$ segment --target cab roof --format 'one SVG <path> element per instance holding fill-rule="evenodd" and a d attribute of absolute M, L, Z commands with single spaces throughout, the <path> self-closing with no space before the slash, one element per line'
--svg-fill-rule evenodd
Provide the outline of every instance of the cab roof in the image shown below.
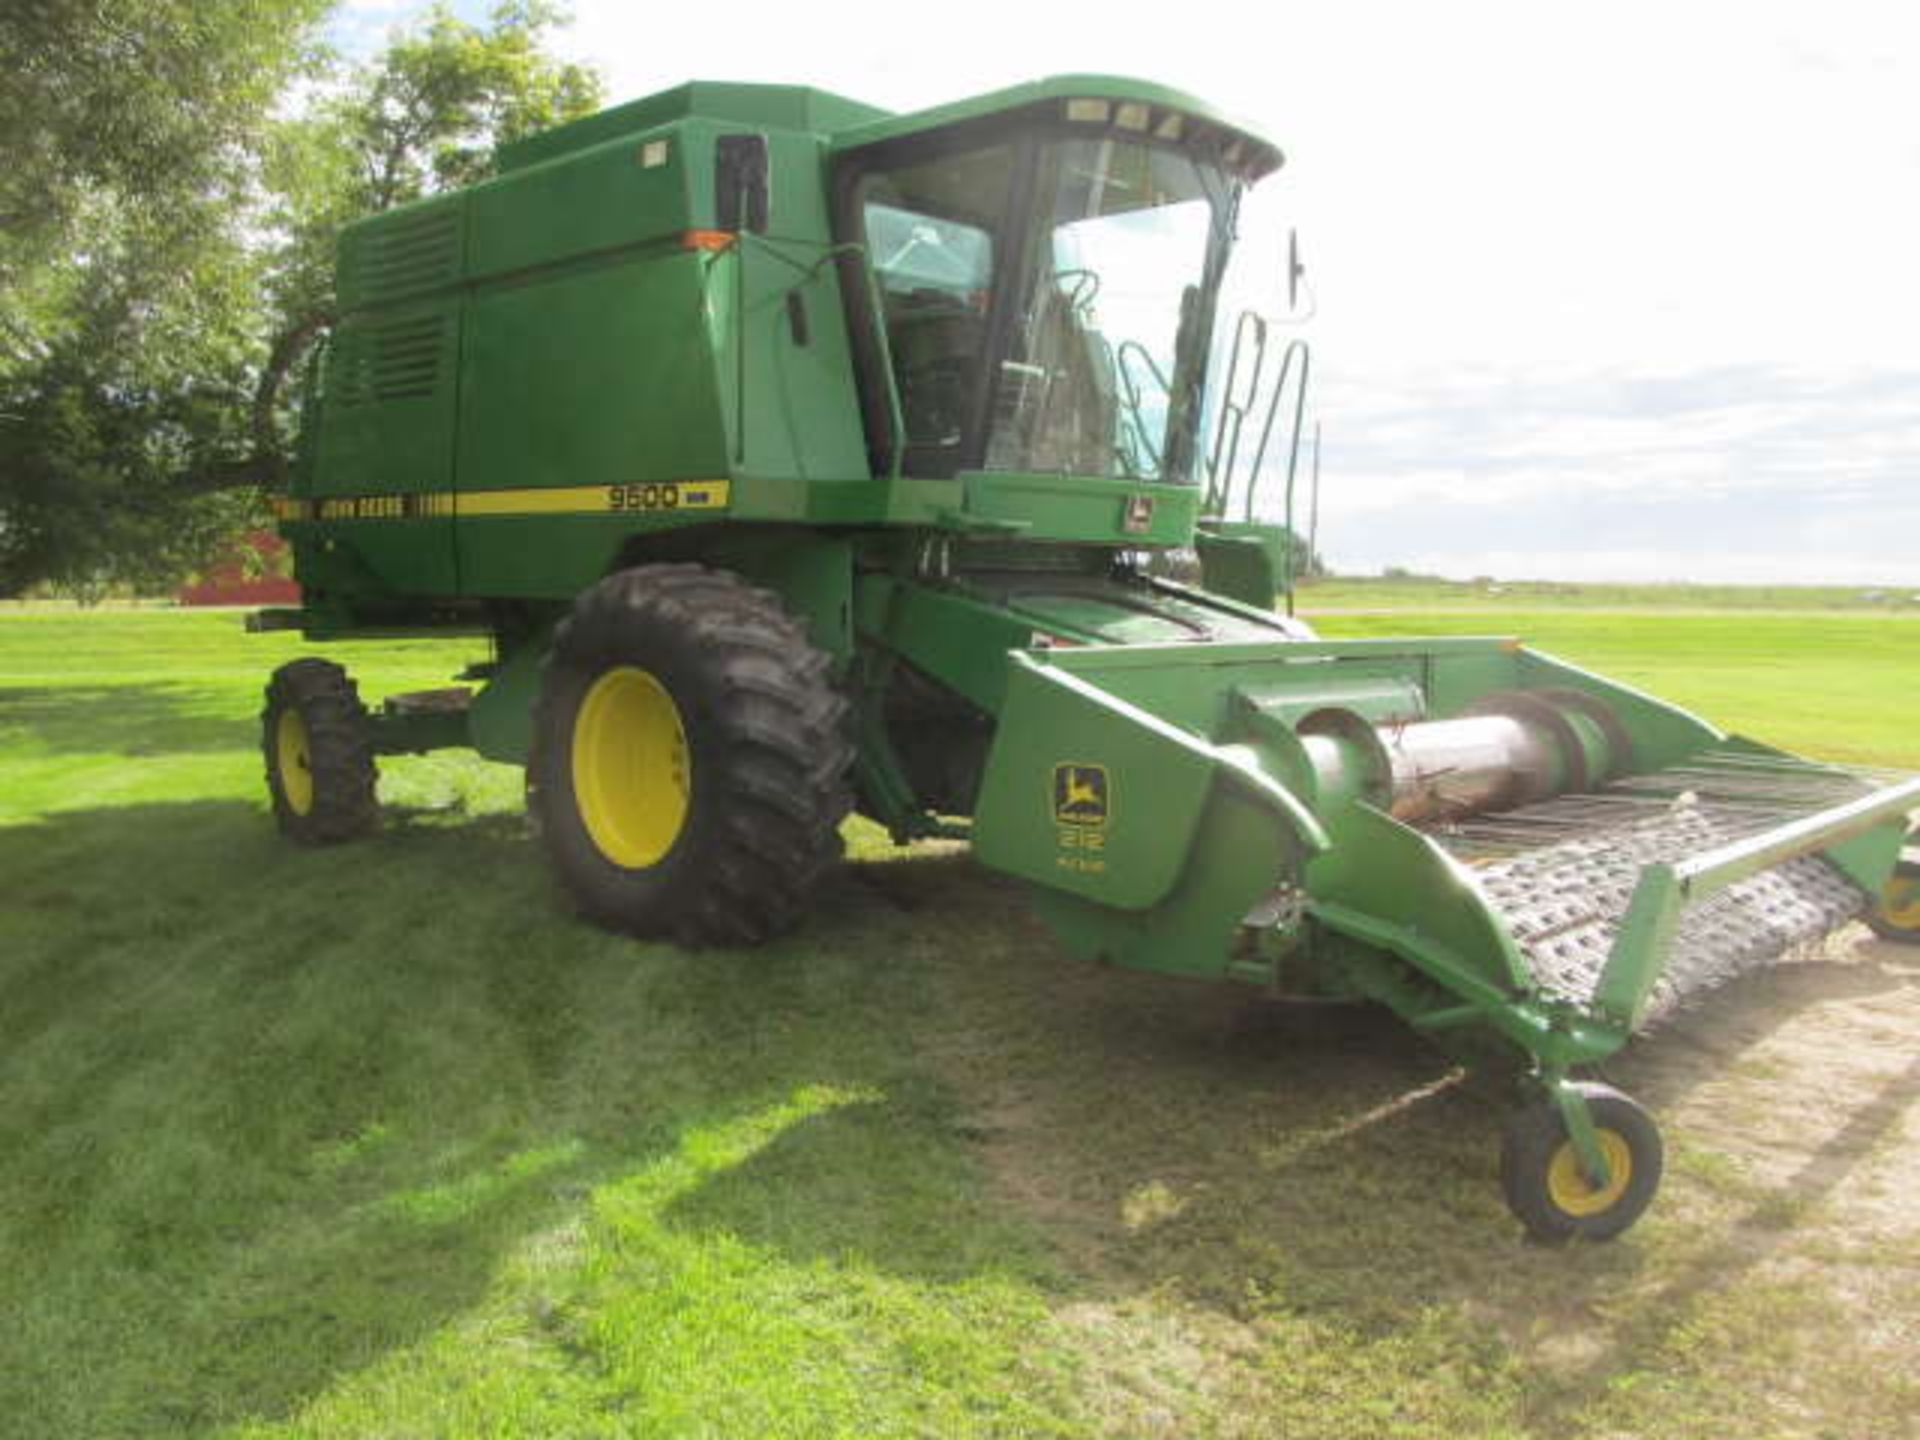
<path fill-rule="evenodd" d="M 495 161 L 502 174 L 684 119 L 707 119 L 753 127 L 807 131 L 827 137 L 836 152 L 889 142 L 1006 114 L 1055 108 L 1064 121 L 1169 137 L 1168 129 L 1190 143 L 1204 134 L 1239 168 L 1256 177 L 1281 166 L 1284 156 L 1273 142 L 1193 95 L 1145 81 L 1115 76 L 1069 75 L 1050 77 L 913 112 L 897 114 L 833 92 L 802 86 L 692 81 L 500 146 Z"/>
<path fill-rule="evenodd" d="M 1130 132 L 1192 141 L 1202 133 L 1215 137 L 1222 152 L 1231 152 L 1235 166 L 1258 178 L 1285 163 L 1279 147 L 1254 128 L 1232 118 L 1203 100 L 1181 91 L 1142 80 L 1106 75 L 1064 75 L 1050 77 L 915 112 L 873 118 L 833 132 L 833 148 L 837 152 L 904 139 L 917 134 L 1022 111 L 1052 111 L 1067 122 L 1106 128 L 1123 135 Z"/>

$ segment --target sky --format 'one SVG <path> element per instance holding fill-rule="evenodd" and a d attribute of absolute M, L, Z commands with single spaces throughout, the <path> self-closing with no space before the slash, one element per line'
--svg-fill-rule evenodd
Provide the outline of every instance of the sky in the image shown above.
<path fill-rule="evenodd" d="M 1059 72 L 1133 75 L 1192 91 L 1275 139 L 1289 159 L 1261 200 L 1277 227 L 1252 237 L 1240 263 L 1281 271 L 1284 224 L 1298 227 L 1315 305 L 1299 332 L 1313 347 L 1312 413 L 1324 431 L 1320 546 L 1338 570 L 1363 574 L 1390 565 L 1460 577 L 1857 583 L 1920 587 L 1920 7 L 1846 0 L 1567 3 L 1218 3 L 1065 5 L 976 0 L 921 7 L 864 0 L 717 8 L 579 0 L 560 49 L 599 67 L 616 102 L 696 78 L 810 83 L 904 111 Z M 363 51 L 423 6 L 411 0 L 347 0 L 335 25 L 343 46 Z"/>

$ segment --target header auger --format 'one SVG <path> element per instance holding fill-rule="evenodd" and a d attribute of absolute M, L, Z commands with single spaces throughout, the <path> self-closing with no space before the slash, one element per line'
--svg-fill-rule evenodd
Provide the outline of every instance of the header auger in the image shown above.
<path fill-rule="evenodd" d="M 811 89 L 692 83 L 503 148 L 494 179 L 355 224 L 339 245 L 340 318 L 309 378 L 292 490 L 280 503 L 305 608 L 262 618 L 321 638 L 466 631 L 492 640 L 468 687 L 388 697 L 369 710 L 339 666 L 296 660 L 269 685 L 263 735 L 275 816 L 296 840 L 345 841 L 375 826 L 374 757 L 458 745 L 525 767 L 545 850 L 578 909 L 606 927 L 698 945 L 755 943 L 796 925 L 855 808 L 897 838 L 966 836 L 982 864 L 1021 879 L 1070 951 L 1128 966 L 1386 1004 L 1424 1034 L 1506 1054 L 1526 1071 L 1531 1096 L 1509 1127 L 1502 1174 L 1511 1209 L 1541 1237 L 1611 1236 L 1634 1222 L 1659 1182 L 1659 1131 L 1632 1100 L 1579 1077 L 1690 992 L 1781 955 L 1863 912 L 1894 876 L 1882 926 L 1909 925 L 1913 883 L 1894 863 L 1920 784 L 1796 760 L 1503 638 L 1325 642 L 1273 607 L 1295 550 L 1287 528 L 1263 520 L 1249 487 L 1297 428 L 1308 357 L 1257 319 L 1216 317 L 1242 195 L 1282 166 L 1274 145 L 1190 96 L 1133 81 L 1070 76 L 902 117 Z M 1162 579 L 1149 561 L 1183 546 L 1199 552 L 1198 584 Z"/>

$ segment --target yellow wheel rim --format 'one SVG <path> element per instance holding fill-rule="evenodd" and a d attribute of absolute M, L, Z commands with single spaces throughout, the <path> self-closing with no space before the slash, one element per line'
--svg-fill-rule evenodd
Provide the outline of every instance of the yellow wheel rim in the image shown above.
<path fill-rule="evenodd" d="M 690 760 L 680 710 L 664 687 L 645 669 L 624 665 L 602 673 L 587 691 L 575 719 L 572 743 L 572 781 L 577 805 L 587 832 L 603 856 L 621 868 L 636 869 L 654 866 L 672 849 L 687 821 L 690 789 Z"/>
<path fill-rule="evenodd" d="M 275 739 L 276 769 L 283 798 L 288 809 L 296 815 L 305 816 L 312 811 L 314 799 L 314 784 L 310 764 L 308 732 L 303 718 L 296 709 L 286 708 L 280 712 L 276 726 Z"/>
<path fill-rule="evenodd" d="M 1632 1152 L 1627 1141 L 1615 1130 L 1600 1128 L 1596 1135 L 1611 1177 L 1607 1185 L 1595 1188 L 1590 1182 L 1570 1141 L 1561 1145 L 1550 1162 L 1547 1178 L 1549 1200 L 1562 1212 L 1573 1217 L 1586 1217 L 1601 1214 L 1619 1202 L 1631 1182 L 1633 1166 Z"/>
<path fill-rule="evenodd" d="M 1878 916 L 1886 925 L 1901 930 L 1920 930 L 1920 876 L 1909 873 L 1896 873 L 1888 881 L 1881 893 L 1877 907 Z"/>

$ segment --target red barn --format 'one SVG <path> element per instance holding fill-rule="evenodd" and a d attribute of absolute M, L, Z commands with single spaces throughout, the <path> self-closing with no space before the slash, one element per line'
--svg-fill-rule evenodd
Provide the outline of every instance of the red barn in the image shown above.
<path fill-rule="evenodd" d="M 176 593 L 177 602 L 186 606 L 229 606 L 298 605 L 302 597 L 298 585 L 290 576 L 286 541 L 271 531 L 257 530 L 242 536 L 229 554 L 208 567 L 201 577 Z"/>

